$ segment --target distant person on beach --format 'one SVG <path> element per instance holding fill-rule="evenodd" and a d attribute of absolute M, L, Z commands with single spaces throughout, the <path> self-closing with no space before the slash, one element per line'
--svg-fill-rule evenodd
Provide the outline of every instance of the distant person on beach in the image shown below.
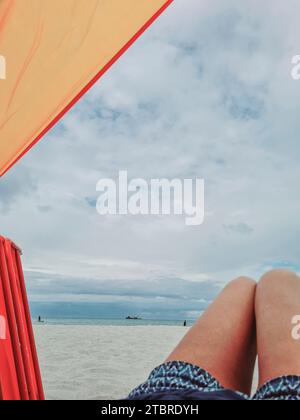
<path fill-rule="evenodd" d="M 251 279 L 242 277 L 231 282 L 205 312 L 167 359 L 165 363 L 155 369 L 145 383 L 135 389 L 128 398 L 132 400 L 250 400 L 256 358 L 258 353 L 259 369 L 259 384 L 258 389 L 252 400 L 300 400 L 300 346 L 299 335 L 295 334 L 295 319 L 300 319 L 300 276 L 286 270 L 273 270 L 262 277 L 258 284 Z"/>
<path fill-rule="evenodd" d="M 188 326 L 187 325 L 187 321 L 185 320 L 183 324 L 184 327 Z"/>
<path fill-rule="evenodd" d="M 38 318 L 38 322 L 41 323 L 43 323 L 44 322 L 41 317 L 40 315 Z"/>

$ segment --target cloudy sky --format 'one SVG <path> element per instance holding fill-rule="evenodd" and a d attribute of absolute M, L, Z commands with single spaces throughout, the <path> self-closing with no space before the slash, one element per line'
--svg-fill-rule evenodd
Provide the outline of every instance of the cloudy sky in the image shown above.
<path fill-rule="evenodd" d="M 223 285 L 233 278 L 243 274 L 258 278 L 268 268 L 283 266 L 300 271 L 299 224 L 300 205 L 299 194 L 300 164 L 299 119 L 300 83 L 291 78 L 291 58 L 300 52 L 299 2 L 292 0 L 278 2 L 251 0 L 175 0 L 174 4 L 118 62 L 62 121 L 0 181 L 1 234 L 11 238 L 24 249 L 23 259 L 33 312 L 49 315 L 124 316 L 132 313 L 151 318 L 193 318 L 210 302 Z M 95 210 L 96 184 L 101 177 L 115 177 L 122 168 L 128 170 L 129 178 L 204 178 L 206 183 L 205 223 L 201 226 L 187 227 L 182 217 L 99 216 Z"/>

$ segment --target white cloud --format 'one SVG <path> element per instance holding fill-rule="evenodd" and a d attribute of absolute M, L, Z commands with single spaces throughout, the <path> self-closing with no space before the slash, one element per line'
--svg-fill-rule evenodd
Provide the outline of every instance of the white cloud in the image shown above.
<path fill-rule="evenodd" d="M 300 126 L 297 109 L 300 97 L 300 84 L 290 78 L 290 58 L 299 52 L 300 29 L 297 20 L 298 2 L 292 0 L 274 5 L 273 1 L 207 1 L 190 0 L 175 3 L 42 142 L 35 147 L 0 183 L 1 201 L 7 212 L 1 214 L 1 230 L 23 246 L 25 266 L 29 268 L 28 277 L 37 280 L 30 268 L 46 269 L 55 274 L 75 279 L 79 277 L 94 291 L 97 279 L 124 280 L 175 278 L 197 281 L 209 279 L 212 285 L 223 283 L 240 274 L 259 276 L 266 267 L 276 266 L 284 261 L 287 266 L 296 267 L 300 265 L 298 216 L 300 211 L 298 180 L 300 175 L 298 134 Z M 206 179 L 206 219 L 204 225 L 197 228 L 184 227 L 180 218 L 101 218 L 89 204 L 96 198 L 95 187 L 99 177 L 115 177 L 120 169 L 127 169 L 131 177 L 197 177 Z M 74 280 L 73 287 L 78 288 L 78 282 Z"/>

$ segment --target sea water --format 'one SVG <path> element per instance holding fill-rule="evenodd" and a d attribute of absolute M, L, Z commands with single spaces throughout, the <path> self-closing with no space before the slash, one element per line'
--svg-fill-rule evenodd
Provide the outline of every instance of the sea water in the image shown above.
<path fill-rule="evenodd" d="M 43 325 L 43 324 L 50 325 L 81 325 L 104 326 L 153 326 L 183 326 L 184 320 L 152 320 L 148 319 L 138 320 L 116 319 L 100 319 L 78 318 L 45 318 L 42 323 L 39 323 L 37 319 L 33 319 L 33 323 Z M 195 321 L 193 320 L 187 320 L 187 326 L 192 326 Z"/>

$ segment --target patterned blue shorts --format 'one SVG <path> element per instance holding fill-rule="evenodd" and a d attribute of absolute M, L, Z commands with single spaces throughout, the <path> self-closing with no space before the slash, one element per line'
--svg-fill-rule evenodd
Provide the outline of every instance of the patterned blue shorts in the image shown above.
<path fill-rule="evenodd" d="M 250 400 L 249 396 L 223 388 L 219 382 L 205 370 L 197 366 L 183 362 L 175 361 L 163 364 L 152 371 L 147 381 L 142 384 L 132 391 L 127 399 L 132 400 Z M 285 376 L 273 380 L 261 387 L 251 400 L 300 400 L 300 376 Z"/>

